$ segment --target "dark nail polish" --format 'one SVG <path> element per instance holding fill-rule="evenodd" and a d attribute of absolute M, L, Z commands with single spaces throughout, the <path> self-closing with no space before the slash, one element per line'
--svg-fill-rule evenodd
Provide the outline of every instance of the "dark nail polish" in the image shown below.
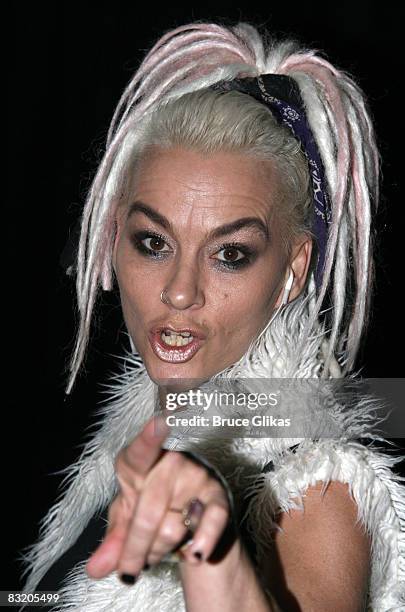
<path fill-rule="evenodd" d="M 202 553 L 198 551 L 196 551 L 195 553 L 194 551 L 194 556 L 199 560 L 201 561 L 203 557 Z"/>
<path fill-rule="evenodd" d="M 129 585 L 133 585 L 135 582 L 137 578 L 135 575 L 127 574 L 121 574 L 120 577 L 121 581 L 125 584 Z"/>
<path fill-rule="evenodd" d="M 147 570 L 151 567 L 150 566 L 147 562 L 144 566 L 143 570 Z"/>

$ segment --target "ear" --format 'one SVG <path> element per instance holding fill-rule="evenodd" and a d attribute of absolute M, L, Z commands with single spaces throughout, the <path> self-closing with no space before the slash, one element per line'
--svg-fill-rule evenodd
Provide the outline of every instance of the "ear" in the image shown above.
<path fill-rule="evenodd" d="M 287 282 L 291 270 L 293 271 L 294 277 L 293 284 L 289 294 L 288 300 L 289 302 L 295 299 L 301 292 L 305 284 L 308 271 L 311 259 L 313 243 L 311 236 L 303 238 L 294 245 L 290 258 L 289 263 L 286 268 L 286 272 L 283 284 L 276 302 L 275 309 L 280 305 L 285 286 Z"/>
<path fill-rule="evenodd" d="M 313 238 L 306 236 L 297 243 L 294 246 L 290 260 L 290 268 L 292 268 L 294 276 L 294 280 L 292 288 L 289 295 L 289 302 L 299 296 L 305 285 L 307 277 L 308 271 L 310 265 L 313 245 Z"/>

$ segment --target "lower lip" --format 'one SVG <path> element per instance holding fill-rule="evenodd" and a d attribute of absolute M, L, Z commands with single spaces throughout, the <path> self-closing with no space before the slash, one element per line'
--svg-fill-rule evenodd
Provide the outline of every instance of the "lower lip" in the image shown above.
<path fill-rule="evenodd" d="M 151 332 L 149 335 L 149 339 L 153 350 L 156 356 L 160 358 L 162 361 L 176 363 L 182 363 L 190 360 L 201 347 L 204 341 L 202 339 L 194 337 L 192 342 L 185 346 L 181 346 L 171 347 L 165 344 L 161 338 L 161 332 Z"/>

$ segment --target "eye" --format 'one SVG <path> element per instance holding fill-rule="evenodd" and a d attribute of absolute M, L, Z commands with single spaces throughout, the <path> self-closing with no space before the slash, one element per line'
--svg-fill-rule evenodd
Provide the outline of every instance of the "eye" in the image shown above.
<path fill-rule="evenodd" d="M 254 259 L 255 253 L 249 247 L 236 243 L 223 244 L 222 247 L 217 253 L 220 257 L 215 257 L 218 263 L 217 265 L 230 270 L 235 270 L 247 265 Z"/>
<path fill-rule="evenodd" d="M 156 235 L 152 235 L 141 240 L 143 245 L 144 244 L 148 250 L 155 252 L 165 252 L 170 251 L 170 249 L 164 250 L 164 245 L 168 246 L 162 236 Z"/>
<path fill-rule="evenodd" d="M 138 251 L 138 252 L 147 257 L 154 258 L 164 258 L 171 250 L 168 246 L 166 240 L 162 235 L 147 231 L 140 231 L 131 236 L 131 241 L 133 245 Z"/>
<path fill-rule="evenodd" d="M 218 252 L 223 254 L 223 258 L 219 257 L 219 260 L 222 261 L 229 263 L 233 263 L 238 261 L 241 259 L 245 258 L 245 254 L 239 249 L 235 246 L 227 246 L 222 249 Z"/>

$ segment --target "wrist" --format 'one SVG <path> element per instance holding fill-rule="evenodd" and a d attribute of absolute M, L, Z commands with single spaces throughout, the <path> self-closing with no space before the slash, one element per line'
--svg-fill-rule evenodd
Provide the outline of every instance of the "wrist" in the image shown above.
<path fill-rule="evenodd" d="M 179 565 L 181 576 L 187 577 L 196 575 L 201 576 L 203 572 L 206 576 L 219 574 L 221 575 L 221 580 L 225 580 L 230 583 L 239 572 L 245 570 L 248 565 L 251 565 L 250 560 L 243 546 L 239 537 L 236 537 L 225 555 L 219 559 L 213 554 L 207 559 L 196 564 L 190 563 L 186 560 L 181 560 Z"/>
<path fill-rule="evenodd" d="M 224 612 L 237 609 L 241 611 L 254 609 L 258 611 L 271 610 L 267 599 L 261 587 L 251 560 L 240 539 L 237 538 L 225 557 L 219 562 L 213 563 L 208 560 L 197 565 L 192 564 L 182 561 L 179 565 L 182 585 L 189 612 L 197 612 L 208 609 Z"/>

